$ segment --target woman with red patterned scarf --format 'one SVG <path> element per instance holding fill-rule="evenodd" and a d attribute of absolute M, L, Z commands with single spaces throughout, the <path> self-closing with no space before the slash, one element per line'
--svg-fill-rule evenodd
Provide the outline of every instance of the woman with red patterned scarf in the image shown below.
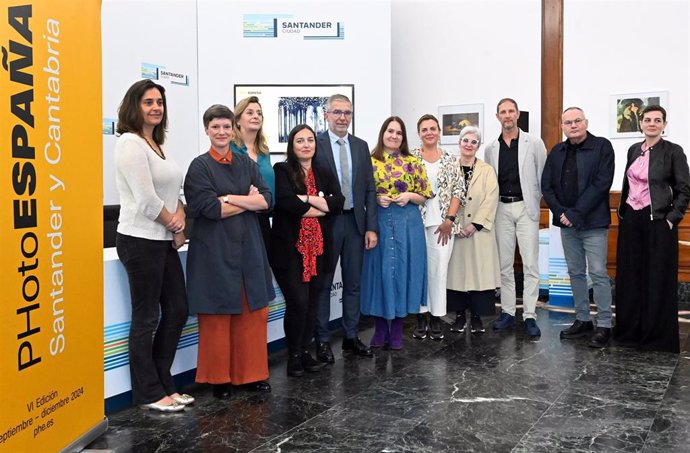
<path fill-rule="evenodd" d="M 316 139 L 314 131 L 308 125 L 297 125 L 289 134 L 286 161 L 275 164 L 275 204 L 271 234 L 271 247 L 270 260 L 274 275 L 285 298 L 286 307 L 284 326 L 289 355 L 287 374 L 295 377 L 302 376 L 306 372 L 318 372 L 322 365 L 313 358 L 309 351 L 316 321 L 317 299 L 322 276 L 335 265 L 330 246 L 332 228 L 329 214 L 336 214 L 343 210 L 344 198 L 340 190 L 337 177 L 311 166 L 316 150 Z"/>

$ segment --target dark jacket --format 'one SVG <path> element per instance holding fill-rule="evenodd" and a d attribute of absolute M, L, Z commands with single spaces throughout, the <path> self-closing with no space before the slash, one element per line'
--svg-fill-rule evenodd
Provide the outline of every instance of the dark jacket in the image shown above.
<path fill-rule="evenodd" d="M 220 164 L 206 153 L 197 157 L 191 163 L 183 185 L 189 214 L 194 220 L 193 236 L 190 240 L 186 265 L 187 285 L 190 314 L 239 314 L 243 312 L 242 299 L 243 287 L 250 311 L 266 307 L 275 297 L 271 273 L 256 212 L 248 211 L 223 219 L 221 217 L 221 203 L 217 197 L 228 194 L 245 195 L 249 192 L 251 184 L 255 186 L 270 206 L 272 195 L 257 166 L 248 156 L 234 153 L 231 165 Z"/>
<path fill-rule="evenodd" d="M 308 211 L 311 205 L 300 200 L 297 196 L 306 194 L 305 188 L 299 188 L 292 179 L 290 169 L 286 161 L 274 164 L 276 197 L 271 232 L 271 250 L 269 258 L 274 272 L 296 265 L 302 266 L 301 256 L 296 248 L 302 216 Z M 341 193 L 337 177 L 322 169 L 313 166 L 317 191 L 322 192 L 329 209 L 329 215 L 317 218 L 320 224 L 324 243 L 324 253 L 319 261 L 330 271 L 335 265 L 333 258 L 332 235 L 332 215 L 342 213 L 344 197 Z"/>
<path fill-rule="evenodd" d="M 376 191 L 370 154 L 368 144 L 363 140 L 349 134 L 348 139 L 350 146 L 352 165 L 352 183 L 353 209 L 356 223 L 360 234 L 364 235 L 366 231 L 378 231 Z M 339 186 L 333 151 L 328 130 L 317 136 L 317 147 L 318 151 L 314 157 L 313 165 L 334 174 Z"/>
<path fill-rule="evenodd" d="M 690 198 L 690 173 L 686 156 L 682 148 L 678 145 L 663 139 L 650 149 L 648 181 L 651 200 L 652 219 L 665 219 L 677 226 L 683 218 Z M 619 217 L 624 217 L 626 210 L 631 207 L 626 203 L 629 191 L 629 185 L 627 175 L 628 169 L 641 153 L 642 142 L 631 145 L 628 151 L 627 160 L 620 204 L 618 210 Z"/>
<path fill-rule="evenodd" d="M 598 228 L 607 228 L 610 222 L 609 192 L 614 178 L 615 155 L 610 141 L 604 138 L 594 136 L 588 132 L 587 137 L 577 152 L 578 190 L 577 203 L 572 207 L 567 207 L 562 204 L 563 194 L 561 179 L 563 166 L 565 161 L 567 148 L 567 141 L 555 145 L 548 156 L 542 176 L 542 192 L 545 200 L 553 214 L 553 225 L 565 228 L 560 221 L 560 217 L 563 212 L 576 229 L 583 230 Z"/>

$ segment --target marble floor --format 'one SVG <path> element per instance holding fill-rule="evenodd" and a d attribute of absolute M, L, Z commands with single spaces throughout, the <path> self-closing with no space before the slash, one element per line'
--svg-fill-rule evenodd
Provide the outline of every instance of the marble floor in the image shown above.
<path fill-rule="evenodd" d="M 333 342 L 336 362 L 319 373 L 289 379 L 285 374 L 286 356 L 284 350 L 269 356 L 273 393 L 263 395 L 236 390 L 229 401 L 215 400 L 207 386 L 191 385 L 184 390 L 197 397 L 197 403 L 179 414 L 162 414 L 131 408 L 108 415 L 110 425 L 107 433 L 87 447 L 90 451 L 133 452 L 535 452 L 690 452 L 690 355 L 688 351 L 687 324 L 683 325 L 682 354 L 645 353 L 612 345 L 604 350 L 590 349 L 585 340 L 559 340 L 559 331 L 572 323 L 574 315 L 538 310 L 542 338 L 536 341 L 524 337 L 521 322 L 513 332 L 495 333 L 490 329 L 494 319 L 485 319 L 486 334 L 447 334 L 443 342 L 411 339 L 412 317 L 408 318 L 404 350 L 397 352 L 377 350 L 373 359 L 341 357 L 339 340 Z M 362 338 L 369 341 L 373 329 L 364 329 Z"/>

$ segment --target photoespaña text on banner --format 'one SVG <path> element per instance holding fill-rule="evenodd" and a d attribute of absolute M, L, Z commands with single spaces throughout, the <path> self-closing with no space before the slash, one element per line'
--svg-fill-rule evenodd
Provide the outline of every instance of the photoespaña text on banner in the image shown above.
<path fill-rule="evenodd" d="M 0 110 L 2 179 L 0 225 L 3 240 L 2 279 L 3 301 L 0 307 L 5 324 L 0 331 L 1 370 L 0 390 L 6 397 L 0 417 L 0 451 L 58 451 L 71 445 L 103 423 L 103 394 L 102 353 L 98 346 L 102 339 L 102 274 L 92 270 L 101 267 L 102 163 L 100 129 L 101 104 L 100 51 L 100 1 L 20 1 L 3 1 L 2 30 L 3 106 Z"/>

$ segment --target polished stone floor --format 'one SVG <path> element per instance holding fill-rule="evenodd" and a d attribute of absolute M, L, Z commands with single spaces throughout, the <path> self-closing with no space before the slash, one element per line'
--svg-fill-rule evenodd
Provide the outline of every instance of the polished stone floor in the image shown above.
<path fill-rule="evenodd" d="M 286 353 L 281 352 L 270 355 L 272 393 L 263 395 L 236 390 L 229 401 L 214 400 L 208 387 L 192 385 L 184 390 L 197 397 L 197 403 L 180 414 L 160 414 L 133 408 L 108 415 L 110 426 L 107 433 L 87 448 L 117 452 L 434 452 L 646 452 L 651 453 L 690 452 L 690 357 L 685 324 L 681 354 L 645 353 L 613 345 L 603 350 L 588 348 L 585 340 L 560 341 L 558 332 L 573 322 L 574 315 L 538 310 L 542 338 L 534 342 L 524 336 L 521 322 L 513 332 L 495 333 L 490 329 L 493 319 L 486 319 L 487 333 L 458 335 L 448 332 L 443 342 L 411 339 L 412 317 L 407 321 L 405 346 L 401 352 L 376 351 L 374 359 L 342 357 L 335 341 L 336 363 L 319 373 L 291 379 L 285 375 Z M 363 330 L 362 339 L 370 340 L 372 328 Z"/>

